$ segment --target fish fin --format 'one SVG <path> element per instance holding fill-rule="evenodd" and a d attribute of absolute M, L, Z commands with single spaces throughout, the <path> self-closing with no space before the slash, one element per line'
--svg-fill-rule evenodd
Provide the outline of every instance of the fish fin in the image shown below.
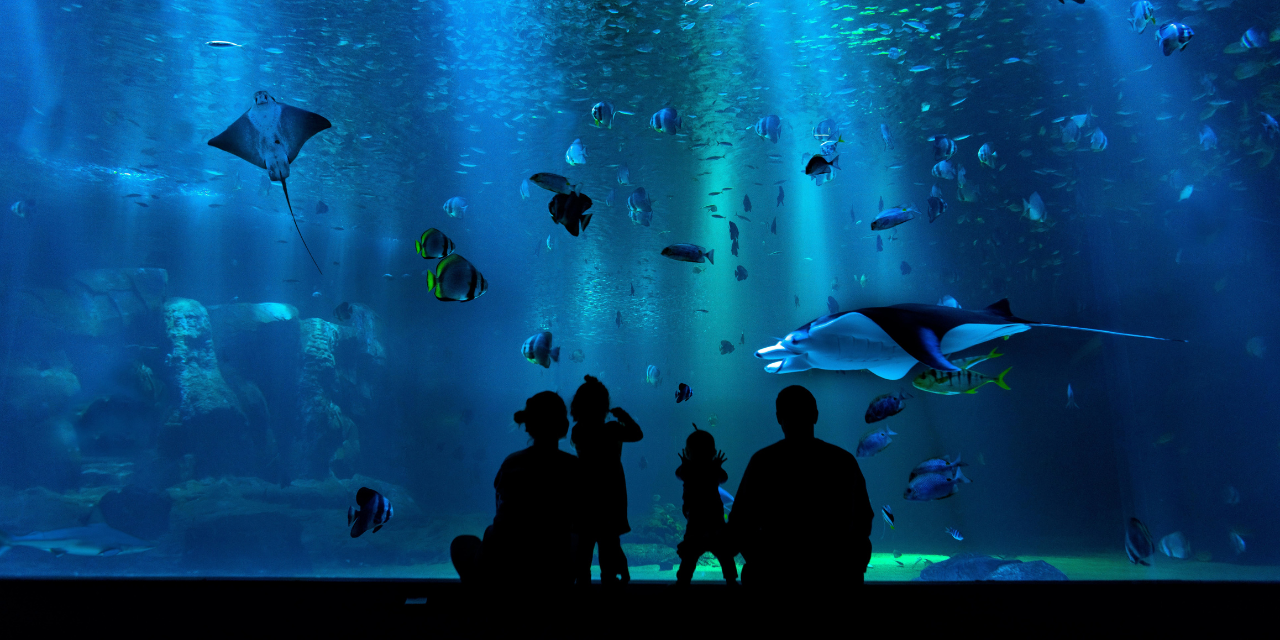
<path fill-rule="evenodd" d="M 989 311 L 999 316 L 1007 318 L 1014 318 L 1007 298 L 1004 298 L 986 307 L 984 310 Z"/>
<path fill-rule="evenodd" d="M 1013 368 L 1009 367 L 999 374 L 998 378 L 994 381 L 996 385 L 1005 390 L 1011 390 L 1010 388 L 1004 380 L 1005 375 Z"/>
<path fill-rule="evenodd" d="M 838 162 L 840 156 L 838 154 L 832 161 L 833 162 L 829 163 L 837 169 L 840 169 Z"/>
<path fill-rule="evenodd" d="M 554 347 L 550 352 L 550 356 L 553 362 L 558 362 L 560 351 L 560 347 Z"/>
<path fill-rule="evenodd" d="M 368 502 L 376 497 L 377 493 L 373 490 L 367 487 L 361 487 L 356 494 L 356 502 L 362 507 Z"/>
<path fill-rule="evenodd" d="M 434 271 L 428 270 L 426 277 L 426 281 L 429 291 L 435 291 L 437 283 L 436 277 Z"/>
<path fill-rule="evenodd" d="M 917 326 L 908 330 L 887 332 L 909 355 L 926 365 L 941 371 L 960 371 L 961 369 L 947 360 L 940 351 L 940 338 L 932 329 L 922 326 Z M 898 340 L 900 335 L 905 340 Z"/>
<path fill-rule="evenodd" d="M 57 548 L 53 548 L 48 551 L 56 557 L 60 557 L 66 554 L 66 551 L 63 549 Z"/>
<path fill-rule="evenodd" d="M 251 163 L 263 169 L 267 169 L 266 163 L 256 144 L 257 130 L 250 121 L 247 112 L 221 133 L 208 141 L 208 145 L 221 149 Z"/>
<path fill-rule="evenodd" d="M 705 255 L 708 261 L 713 265 L 714 265 L 714 257 L 713 259 L 714 250 L 709 250 Z"/>
<path fill-rule="evenodd" d="M 285 138 L 288 146 L 288 161 L 292 163 L 300 151 L 304 143 L 317 133 L 331 127 L 331 122 L 318 114 L 284 104 L 278 103 L 280 107 L 280 120 L 279 127 Z"/>
<path fill-rule="evenodd" d="M 355 518 L 355 513 L 356 513 L 354 508 L 349 506 L 348 517 L 348 527 L 352 524 Z"/>
<path fill-rule="evenodd" d="M 869 368 L 868 371 L 883 379 L 894 380 L 900 379 L 906 375 L 916 363 L 908 360 L 903 362 L 895 363 Z"/>
<path fill-rule="evenodd" d="M 102 557 L 111 557 L 119 555 L 121 549 L 113 548 L 101 550 L 98 555 Z"/>
<path fill-rule="evenodd" d="M 318 263 L 311 252 L 301 232 L 294 214 L 292 210 L 287 190 L 286 180 L 282 178 L 281 181 L 282 186 L 288 207 L 296 230 L 302 242 L 318 271 L 323 275 L 323 271 L 319 267 Z"/>
<path fill-rule="evenodd" d="M 588 214 L 581 217 L 581 230 L 585 230 L 588 225 L 590 220 L 594 214 Z"/>
<path fill-rule="evenodd" d="M 379 524 L 373 528 L 372 533 L 376 533 L 381 529 L 383 525 Z"/>

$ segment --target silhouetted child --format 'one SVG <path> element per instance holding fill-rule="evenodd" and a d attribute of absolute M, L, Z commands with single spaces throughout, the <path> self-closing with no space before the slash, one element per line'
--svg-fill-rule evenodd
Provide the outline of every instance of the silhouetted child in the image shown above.
<path fill-rule="evenodd" d="M 630 579 L 625 555 L 620 547 L 620 535 L 631 531 L 627 516 L 627 499 L 625 475 L 621 459 L 622 443 L 640 441 L 644 435 L 637 423 L 621 408 L 609 408 L 609 395 L 606 387 L 595 377 L 587 375 L 571 401 L 570 412 L 575 421 L 571 438 L 583 467 L 583 480 L 584 507 L 581 515 L 576 574 L 578 585 L 590 584 L 590 572 L 593 549 L 598 545 L 602 584 L 627 583 Z M 618 420 L 606 422 L 606 417 L 611 413 Z"/>
<path fill-rule="evenodd" d="M 725 581 L 736 585 L 737 572 L 727 530 L 719 488 L 729 477 L 722 466 L 726 459 L 722 451 L 716 451 L 714 437 L 709 432 L 698 430 L 695 425 L 695 431 L 687 437 L 685 449 L 679 455 L 682 463 L 674 473 L 684 482 L 682 511 L 688 520 L 684 539 L 676 548 L 681 561 L 677 576 L 677 584 L 686 585 L 690 583 L 698 561 L 704 553 L 711 552 L 719 561 Z"/>

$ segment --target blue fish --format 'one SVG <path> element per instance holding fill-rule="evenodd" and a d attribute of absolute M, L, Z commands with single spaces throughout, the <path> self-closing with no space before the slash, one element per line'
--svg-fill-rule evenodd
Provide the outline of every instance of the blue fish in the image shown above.
<path fill-rule="evenodd" d="M 958 468 L 954 474 L 930 473 L 919 475 L 910 480 L 904 494 L 905 499 L 917 501 L 927 501 L 943 499 L 952 496 L 957 492 L 959 484 L 971 482 Z"/>
<path fill-rule="evenodd" d="M 647 195 L 647 193 L 643 187 L 637 187 L 628 198 L 628 206 L 630 210 L 629 217 L 635 224 L 639 224 L 645 226 L 650 226 L 653 218 L 652 207 L 651 202 Z"/>
<path fill-rule="evenodd" d="M 363 486 L 356 494 L 356 499 L 359 509 L 349 507 L 348 522 L 351 538 L 357 538 L 372 526 L 372 532 L 376 533 L 393 517 L 394 511 L 390 501 L 375 491 Z"/>
<path fill-rule="evenodd" d="M 781 207 L 784 203 L 785 194 L 782 186 L 779 186 L 777 198 L 777 206 Z"/>
<path fill-rule="evenodd" d="M 738 281 L 742 281 L 748 278 L 748 273 L 744 266 L 738 265 L 735 271 L 735 277 Z"/>
<path fill-rule="evenodd" d="M 675 399 L 677 404 L 690 399 L 693 395 L 693 391 L 691 387 L 685 383 L 680 383 L 678 389 L 675 393 Z"/>
<path fill-rule="evenodd" d="M 661 255 L 680 261 L 696 263 L 700 263 L 709 262 L 714 265 L 713 250 L 708 250 L 698 245 L 683 243 L 669 245 L 661 251 Z"/>
<path fill-rule="evenodd" d="M 916 210 L 912 207 L 904 205 L 896 207 L 880 212 L 872 222 L 870 226 L 871 230 L 876 231 L 886 230 L 907 222 L 915 218 Z"/>
<path fill-rule="evenodd" d="M 1159 28 L 1157 34 L 1164 56 L 1170 56 L 1173 52 L 1184 49 L 1194 35 L 1194 31 L 1189 27 L 1180 23 L 1167 23 Z"/>
<path fill-rule="evenodd" d="M 779 138 L 781 130 L 780 123 L 780 118 L 776 115 L 768 115 L 759 119 L 753 130 L 762 138 L 767 139 L 776 144 Z"/>
<path fill-rule="evenodd" d="M 605 128 L 611 128 L 615 111 L 613 105 L 607 101 L 603 101 L 595 104 L 592 108 L 591 113 L 595 126 Z"/>
<path fill-rule="evenodd" d="M 552 348 L 552 332 L 543 331 L 528 338 L 522 346 L 521 352 L 529 362 L 541 365 L 545 368 L 549 368 L 551 362 L 558 362 L 560 347 Z"/>
<path fill-rule="evenodd" d="M 892 441 L 891 436 L 898 434 L 886 427 L 870 430 L 860 439 L 855 452 L 855 457 L 864 458 L 873 456 L 884 450 Z"/>
<path fill-rule="evenodd" d="M 953 156 L 956 150 L 956 143 L 944 135 L 935 135 L 931 140 L 933 144 L 935 161 L 948 160 Z"/>
<path fill-rule="evenodd" d="M 890 506 L 886 504 L 881 507 L 881 514 L 883 519 L 890 529 L 895 529 L 895 518 Z"/>
<path fill-rule="evenodd" d="M 959 454 L 955 461 L 949 461 L 947 455 L 940 458 L 930 458 L 917 465 L 912 471 L 909 477 L 909 481 L 915 479 L 917 476 L 932 473 L 938 473 L 948 475 L 953 475 L 958 472 L 960 466 L 968 466 L 967 463 L 962 463 Z"/>
<path fill-rule="evenodd" d="M 964 540 L 963 535 L 956 529 L 951 527 L 945 528 L 945 533 L 946 533 L 958 541 Z"/>
<path fill-rule="evenodd" d="M 469 207 L 467 200 L 461 197 L 454 196 L 448 199 L 443 206 L 443 210 L 448 216 L 456 218 L 462 218 Z"/>
<path fill-rule="evenodd" d="M 905 408 L 903 400 L 911 397 L 904 392 L 897 394 L 890 393 L 881 395 L 872 400 L 865 413 L 864 419 L 868 423 L 875 423 L 902 412 Z"/>
<path fill-rule="evenodd" d="M 665 107 L 654 113 L 651 118 L 650 125 L 655 131 L 674 135 L 679 131 L 681 124 L 681 119 L 676 110 L 672 107 Z"/>

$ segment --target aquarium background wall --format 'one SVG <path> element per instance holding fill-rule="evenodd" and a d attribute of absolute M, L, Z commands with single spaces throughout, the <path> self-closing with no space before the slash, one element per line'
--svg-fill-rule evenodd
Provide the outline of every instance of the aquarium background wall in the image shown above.
<path fill-rule="evenodd" d="M 102 524 L 149 544 L 144 552 L 84 556 L 16 544 L 0 560 L 6 576 L 173 575 L 452 577 L 447 544 L 458 533 L 481 534 L 494 515 L 493 478 L 504 457 L 530 443 L 511 416 L 531 394 L 550 388 L 569 400 L 586 373 L 600 378 L 646 434 L 623 450 L 633 531 L 622 538 L 636 579 L 675 580 L 671 565 L 683 522 L 675 466 L 692 422 L 714 434 L 734 493 L 751 453 L 781 438 L 772 400 L 788 384 L 808 386 L 821 409 L 815 435 L 852 451 L 873 425 L 897 432 L 889 448 L 860 462 L 873 506 L 891 505 L 897 526 L 886 532 L 877 513 L 870 580 L 911 580 L 928 564 L 961 553 L 1048 560 L 1072 578 L 1276 579 L 1280 514 L 1273 488 L 1280 448 L 1275 377 L 1278 167 L 1262 114 L 1280 111 L 1276 7 L 1260 0 L 1164 1 L 1143 34 L 1134 33 L 1125 1 L 912 3 L 764 2 L 197 2 L 12 2 L 0 9 L 0 197 L 0 531 L 15 536 Z M 1043 322 L 1189 340 L 1184 344 L 1038 327 L 955 355 L 1004 354 L 976 369 L 1009 383 L 951 397 L 913 389 L 913 377 L 887 381 L 863 370 L 768 374 L 753 353 L 830 310 L 940 301 L 949 295 L 967 310 L 1008 298 L 1016 315 Z M 249 109 L 257 90 L 332 121 L 296 157 L 287 182 L 293 212 L 322 275 L 304 250 L 280 186 L 264 170 L 206 143 Z M 488 281 L 481 297 L 462 303 L 436 300 L 414 241 L 434 226 Z M 945 501 L 904 501 L 907 474 L 922 459 L 961 456 L 970 482 Z M 538 171 L 561 174 L 593 200 L 591 224 L 575 238 L 547 214 L 551 192 L 521 183 Z M 1156 541 L 1180 531 L 1191 547 L 1181 560 L 1156 551 L 1149 567 L 1130 564 L 1123 549 L 1128 518 L 1144 521 Z M 345 519 L 360 486 L 376 489 L 393 503 L 396 516 L 380 531 L 352 539 Z M 834 123 L 840 166 L 819 184 L 803 171 L 824 138 L 813 135 L 822 121 Z M 935 176 L 934 135 L 951 138 L 967 184 Z M 863 414 L 876 395 L 910 392 L 903 413 L 869 426 Z M 1193 27 L 1195 38 L 1167 58 L 1152 35 L 1167 21 Z M 560 359 L 544 369 L 521 355 L 523 342 L 549 330 Z M 714 264 L 678 262 L 659 253 L 674 242 L 714 249 Z M 915 205 L 916 219 L 885 231 L 870 230 L 883 206 Z M 627 200 L 641 186 L 653 204 L 651 225 L 633 223 Z M 649 117 L 669 105 L 682 117 L 678 134 L 655 132 Z M 592 125 L 591 107 L 606 100 L 618 111 L 609 129 Z M 782 122 L 776 144 L 753 130 L 769 114 Z M 932 223 L 926 213 L 935 183 L 948 207 Z M 565 162 L 575 139 L 587 148 L 585 165 Z M 1023 205 L 1036 192 L 1045 204 L 1042 218 Z M 1078 140 L 1063 133 L 1075 116 L 1085 122 Z M 1239 44 L 1249 28 L 1264 35 L 1254 48 Z M 738 256 L 732 256 L 728 222 L 740 229 Z M 465 198 L 466 212 L 451 217 L 445 202 Z M 983 143 L 998 152 L 990 167 L 978 160 Z M 694 389 L 688 402 L 673 401 L 680 382 Z M 699 579 L 719 579 L 710 555 Z"/>

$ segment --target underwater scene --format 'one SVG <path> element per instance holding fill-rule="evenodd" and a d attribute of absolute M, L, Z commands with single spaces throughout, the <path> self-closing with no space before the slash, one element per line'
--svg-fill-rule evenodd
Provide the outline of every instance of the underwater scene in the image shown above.
<path fill-rule="evenodd" d="M 0 41 L 0 539 L 0 576 L 221 576 L 458 579 L 449 550 L 457 535 L 482 536 L 495 517 L 495 473 L 533 439 L 512 416 L 543 390 L 570 401 L 588 374 L 643 434 L 620 446 L 629 530 L 620 539 L 632 580 L 675 581 L 686 524 L 678 467 L 691 432 L 708 432 L 724 456 L 720 506 L 727 520 L 751 455 L 783 438 L 773 403 L 783 387 L 804 385 L 819 406 L 814 436 L 856 455 L 873 511 L 868 579 L 1280 580 L 1280 405 L 1269 360 L 1280 352 L 1280 162 L 1280 6 L 1263 0 L 1070 0 L 845 3 L 825 0 L 595 1 L 9 0 L 0 10 L 8 37 Z M 841 550 L 815 550 L 801 561 L 856 573 Z M 693 580 L 723 581 L 720 559 L 699 559 Z M 797 527 L 821 515 L 780 510 L 771 517 Z"/>

